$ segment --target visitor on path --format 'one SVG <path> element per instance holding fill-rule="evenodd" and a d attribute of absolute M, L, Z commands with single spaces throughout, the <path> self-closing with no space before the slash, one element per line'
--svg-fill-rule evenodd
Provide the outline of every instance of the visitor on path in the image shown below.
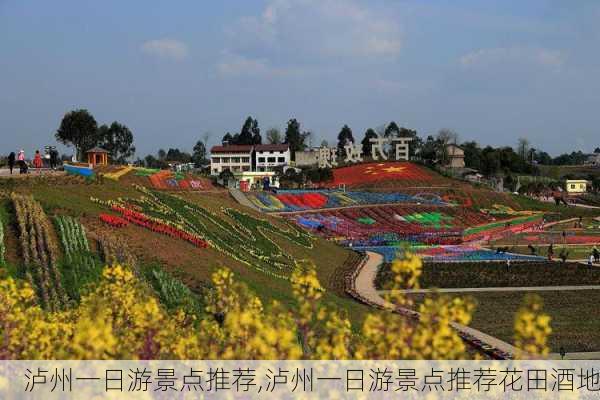
<path fill-rule="evenodd" d="M 54 149 L 50 150 L 50 168 L 53 170 L 57 167 L 58 163 L 58 151 Z"/>
<path fill-rule="evenodd" d="M 510 259 L 507 259 L 506 262 L 506 271 L 509 272 L 511 264 Z"/>
<path fill-rule="evenodd" d="M 20 174 L 25 174 L 28 172 L 28 168 L 27 164 L 25 160 L 25 155 L 24 150 L 21 149 L 18 154 L 17 159 L 20 169 Z"/>
<path fill-rule="evenodd" d="M 592 250 L 592 254 L 594 258 L 594 261 L 595 263 L 599 263 L 600 261 L 600 252 L 596 246 L 594 246 Z"/>
<path fill-rule="evenodd" d="M 590 254 L 588 261 L 588 266 L 591 268 L 592 267 L 594 262 L 594 258 L 593 254 Z"/>
<path fill-rule="evenodd" d="M 548 257 L 549 261 L 552 261 L 553 255 L 554 255 L 553 244 L 550 244 L 548 248 Z"/>
<path fill-rule="evenodd" d="M 33 164 L 34 168 L 39 169 L 41 169 L 43 165 L 42 159 L 39 150 L 36 150 L 35 156 L 34 157 Z"/>
<path fill-rule="evenodd" d="M 16 154 L 13 152 L 11 152 L 8 157 L 8 164 L 11 176 L 13 174 L 13 170 L 16 162 Z"/>

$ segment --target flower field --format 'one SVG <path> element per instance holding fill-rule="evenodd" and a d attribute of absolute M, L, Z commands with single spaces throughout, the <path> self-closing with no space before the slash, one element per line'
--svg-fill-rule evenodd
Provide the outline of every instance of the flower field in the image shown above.
<path fill-rule="evenodd" d="M 459 262 L 482 261 L 503 261 L 507 260 L 516 261 L 537 261 L 544 260 L 544 257 L 533 256 L 510 253 L 498 253 L 495 251 L 475 246 L 462 245 L 458 246 L 450 245 L 434 246 L 417 245 L 408 247 L 409 252 L 417 255 L 426 261 L 437 262 Z M 404 252 L 403 246 L 358 246 L 353 248 L 358 251 L 371 251 L 383 255 L 386 262 L 391 262 Z"/>
<path fill-rule="evenodd" d="M 54 220 L 57 232 L 65 254 L 65 259 L 61 266 L 62 281 L 69 298 L 75 300 L 79 300 L 81 290 L 87 285 L 98 280 L 101 273 L 101 265 L 97 256 L 91 252 L 85 230 L 82 224 L 73 217 L 65 216 L 56 216 Z"/>
<path fill-rule="evenodd" d="M 355 244 L 368 245 L 379 245 L 397 241 L 407 241 L 437 244 L 456 244 L 462 242 L 462 233 L 465 228 L 475 225 L 490 222 L 490 217 L 484 214 L 471 211 L 465 208 L 455 207 L 443 207 L 408 205 L 397 205 L 391 206 L 362 207 L 325 211 L 317 213 L 305 213 L 288 216 L 289 219 L 301 226 L 327 238 L 349 241 Z"/>
<path fill-rule="evenodd" d="M 428 186 L 443 183 L 447 183 L 447 179 L 425 168 L 410 162 L 387 162 L 383 163 L 367 163 L 334 169 L 333 172 L 333 179 L 329 184 L 330 187 L 336 187 L 342 184 L 353 187 L 367 186 L 376 183 L 394 182 L 398 186 Z"/>
<path fill-rule="evenodd" d="M 30 285 L 35 288 L 43 306 L 51 310 L 58 310 L 66 303 L 67 297 L 61 282 L 61 277 L 58 267 L 59 250 L 51 233 L 52 225 L 39 203 L 30 196 L 12 194 L 11 198 L 15 208 L 20 238 L 20 244 L 24 262 L 25 276 Z"/>
<path fill-rule="evenodd" d="M 275 194 L 265 192 L 247 194 L 248 199 L 260 209 L 267 212 L 290 212 L 342 207 L 349 206 L 382 204 L 403 203 L 414 203 L 444 205 L 443 201 L 433 198 L 421 198 L 401 193 L 386 193 L 351 191 L 346 192 L 325 190 L 313 191 L 291 190 L 279 191 Z"/>
<path fill-rule="evenodd" d="M 5 264 L 5 259 L 6 249 L 4 241 L 4 235 L 5 237 L 4 228 L 4 222 L 2 219 L 1 213 L 0 216 L 0 267 L 4 266 Z"/>
<path fill-rule="evenodd" d="M 201 191 L 215 189 L 209 179 L 204 178 L 194 177 L 180 173 L 176 173 L 166 170 L 159 170 L 158 172 L 150 174 L 151 175 L 141 174 L 148 176 L 152 187 L 156 189 L 165 190 L 203 190 Z"/>
<path fill-rule="evenodd" d="M 197 206 L 173 195 L 138 187 L 142 197 L 135 199 L 123 199 L 105 202 L 93 199 L 131 223 L 159 233 L 189 242 L 199 248 L 210 247 L 246 265 L 269 275 L 287 279 L 295 265 L 295 259 L 284 252 L 271 236 L 275 236 L 300 246 L 312 248 L 312 237 L 291 224 L 285 229 L 280 228 L 267 221 L 231 208 L 222 208 L 218 213 Z"/>
<path fill-rule="evenodd" d="M 123 176 L 134 170 L 134 167 L 130 166 L 123 166 L 110 172 L 104 173 L 101 175 L 105 177 L 105 178 L 117 181 Z"/>

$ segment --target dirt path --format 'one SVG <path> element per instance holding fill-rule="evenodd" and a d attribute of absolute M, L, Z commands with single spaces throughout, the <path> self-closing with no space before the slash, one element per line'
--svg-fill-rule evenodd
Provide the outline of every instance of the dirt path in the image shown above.
<path fill-rule="evenodd" d="M 357 275 L 355 281 L 355 289 L 359 295 L 366 299 L 373 304 L 385 308 L 395 308 L 395 306 L 383 299 L 376 289 L 374 282 L 379 265 L 383 262 L 383 256 L 373 252 L 366 252 L 368 259 Z M 456 323 L 451 324 L 462 336 L 470 336 L 480 341 L 486 345 L 499 350 L 510 355 L 514 355 L 517 351 L 515 347 L 499 339 L 472 328 Z M 414 312 L 410 310 L 402 310 L 405 311 Z"/>

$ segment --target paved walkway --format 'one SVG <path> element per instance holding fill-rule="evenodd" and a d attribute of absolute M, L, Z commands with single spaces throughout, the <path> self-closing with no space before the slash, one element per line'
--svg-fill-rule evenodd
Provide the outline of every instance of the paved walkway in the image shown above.
<path fill-rule="evenodd" d="M 418 289 L 398 290 L 392 292 L 410 294 L 420 294 L 437 292 L 438 293 L 459 293 L 482 292 L 508 292 L 531 291 L 568 291 L 591 290 L 600 290 L 600 285 L 574 285 L 570 286 L 548 286 L 526 287 L 492 287 L 470 288 L 452 288 L 430 289 Z M 390 290 L 381 290 L 376 292 L 381 295 L 384 295 L 391 292 Z"/>
<path fill-rule="evenodd" d="M 361 270 L 355 281 L 355 289 L 360 295 L 378 306 L 388 308 L 394 308 L 395 306 L 383 299 L 376 289 L 374 282 L 379 265 L 383 262 L 383 257 L 379 254 L 372 252 L 366 252 L 368 259 L 364 266 Z M 509 354 L 516 354 L 517 350 L 515 347 L 499 339 L 486 334 L 473 328 L 452 322 L 452 327 L 458 331 L 474 337 L 490 346 Z"/>
<path fill-rule="evenodd" d="M 253 209 L 257 211 L 261 211 L 260 209 L 251 202 L 248 199 L 240 190 L 233 188 L 229 188 L 229 191 L 233 198 L 239 203 L 245 206 Z"/>

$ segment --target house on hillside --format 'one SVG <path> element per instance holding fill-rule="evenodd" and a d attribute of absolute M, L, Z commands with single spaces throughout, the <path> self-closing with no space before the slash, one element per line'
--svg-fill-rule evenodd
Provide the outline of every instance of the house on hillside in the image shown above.
<path fill-rule="evenodd" d="M 272 171 L 277 167 L 284 167 L 290 165 L 290 149 L 288 144 L 267 144 L 263 145 L 254 145 L 255 169 L 258 172 L 265 172 Z"/>
<path fill-rule="evenodd" d="M 224 146 L 213 146 L 211 149 L 210 167 L 211 175 L 219 175 L 223 170 L 228 170 L 234 173 L 239 172 L 248 172 L 253 170 L 253 161 L 254 145 L 226 145 Z"/>
<path fill-rule="evenodd" d="M 587 191 L 588 180 L 573 180 L 567 179 L 565 182 L 565 190 L 566 190 L 568 194 L 577 194 L 586 193 Z"/>
<path fill-rule="evenodd" d="M 446 166 L 450 168 L 465 168 L 464 154 L 464 150 L 459 146 L 455 144 L 449 144 L 445 146 L 448 159 Z"/>
<path fill-rule="evenodd" d="M 319 162 L 319 148 L 311 148 L 301 151 L 296 151 L 294 155 L 295 155 L 295 167 L 310 167 L 317 166 Z"/>
<path fill-rule="evenodd" d="M 594 166 L 600 166 L 600 153 L 594 153 L 587 156 L 587 161 L 586 159 L 585 165 Z"/>

